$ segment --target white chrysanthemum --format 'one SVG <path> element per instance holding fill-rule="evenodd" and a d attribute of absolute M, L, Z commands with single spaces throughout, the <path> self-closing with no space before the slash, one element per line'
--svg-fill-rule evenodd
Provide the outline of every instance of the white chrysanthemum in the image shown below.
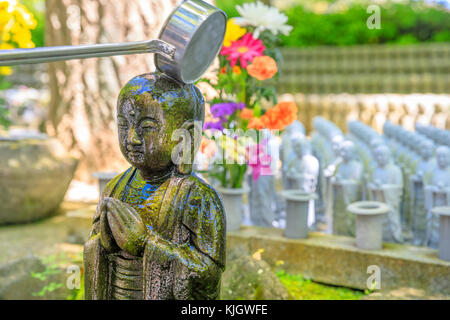
<path fill-rule="evenodd" d="M 249 25 L 256 27 L 254 34 L 254 38 L 258 38 L 260 33 L 265 30 L 269 30 L 276 35 L 280 33 L 288 36 L 293 27 L 286 24 L 288 20 L 287 16 L 281 13 L 277 8 L 268 6 L 259 1 L 257 2 L 249 3 L 245 3 L 241 6 L 235 6 L 241 17 L 235 18 L 235 22 L 242 26 Z"/>

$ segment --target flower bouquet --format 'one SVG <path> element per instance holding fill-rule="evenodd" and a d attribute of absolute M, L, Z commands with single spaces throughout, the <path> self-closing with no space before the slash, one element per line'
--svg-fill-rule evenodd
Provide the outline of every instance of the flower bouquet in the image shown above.
<path fill-rule="evenodd" d="M 294 102 L 278 102 L 273 82 L 279 75 L 278 65 L 283 59 L 277 47 L 280 34 L 288 35 L 293 27 L 286 25 L 287 17 L 274 8 L 260 2 L 244 4 L 236 7 L 241 16 L 229 19 L 223 47 L 219 56 L 219 67 L 217 71 L 217 79 L 213 80 L 202 79 L 215 89 L 217 96 L 211 102 L 210 111 L 204 126 L 205 131 L 201 151 L 203 157 L 209 158 L 210 162 L 208 174 L 215 179 L 222 188 L 235 189 L 243 188 L 244 178 L 248 167 L 251 167 L 253 179 L 258 181 L 259 175 L 271 175 L 270 166 L 271 158 L 268 151 L 268 137 L 260 132 L 264 129 L 280 131 L 297 119 L 297 108 Z M 272 108 L 263 107 L 271 104 Z"/>

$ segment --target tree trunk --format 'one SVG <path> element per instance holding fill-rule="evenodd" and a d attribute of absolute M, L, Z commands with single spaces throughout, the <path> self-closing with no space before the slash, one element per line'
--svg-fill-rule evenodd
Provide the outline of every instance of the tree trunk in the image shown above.
<path fill-rule="evenodd" d="M 81 159 L 76 178 L 89 179 L 91 172 L 99 170 L 122 170 L 127 166 L 118 147 L 116 122 L 115 120 L 117 97 L 122 86 L 133 77 L 154 70 L 152 54 L 121 56 L 109 58 L 78 60 L 51 63 L 48 68 L 51 99 L 49 110 L 47 128 L 48 133 L 57 137 Z M 175 7 L 179 0 L 46 0 L 46 46 L 73 45 L 147 40 L 157 38 L 164 21 Z"/>

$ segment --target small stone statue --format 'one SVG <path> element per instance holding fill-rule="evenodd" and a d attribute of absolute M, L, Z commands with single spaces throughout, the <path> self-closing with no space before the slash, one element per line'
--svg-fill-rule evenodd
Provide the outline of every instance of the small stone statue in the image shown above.
<path fill-rule="evenodd" d="M 333 233 L 341 235 L 353 236 L 355 228 L 354 225 L 354 214 L 349 214 L 347 211 L 347 206 L 353 203 L 361 200 L 361 183 L 363 176 L 363 171 L 362 164 L 354 158 L 355 152 L 355 147 L 353 142 L 347 140 L 342 143 L 340 151 L 341 163 L 337 166 L 335 174 L 331 179 L 333 194 Z"/>
<path fill-rule="evenodd" d="M 289 184 L 292 190 L 300 190 L 307 193 L 314 193 L 317 187 L 319 172 L 319 161 L 311 153 L 311 148 L 309 142 L 305 137 L 295 136 L 292 140 L 292 147 L 296 157 L 291 157 L 291 161 L 289 163 L 287 173 L 289 177 Z M 315 221 L 314 200 L 310 200 L 308 219 L 308 226 L 314 225 Z"/>
<path fill-rule="evenodd" d="M 84 252 L 85 270 L 85 299 L 150 299 L 154 300 L 169 299 L 218 299 L 220 282 L 225 263 L 225 221 L 223 205 L 219 196 L 211 187 L 192 173 L 192 162 L 183 161 L 188 154 L 193 160 L 201 139 L 194 136 L 198 133 L 196 122 L 202 123 L 204 119 L 204 98 L 195 85 L 187 85 L 175 82 L 159 72 L 136 77 L 126 84 L 119 95 L 117 115 L 120 149 L 132 167 L 116 177 L 106 186 L 96 212 L 90 237 L 86 243 Z M 190 141 L 186 136 L 174 139 L 176 129 L 183 130 L 193 137 Z M 181 141 L 188 142 L 188 148 L 179 148 Z"/>
<path fill-rule="evenodd" d="M 416 149 L 419 149 L 421 158 L 417 166 L 415 174 L 410 176 L 411 192 L 411 204 L 410 206 L 412 211 L 413 221 L 414 245 L 424 245 L 426 240 L 427 224 L 427 211 L 425 207 L 424 179 L 432 170 L 435 164 L 433 157 L 434 151 L 434 144 L 429 140 L 425 138 Z"/>
<path fill-rule="evenodd" d="M 250 218 L 253 225 L 268 227 L 273 227 L 273 223 L 276 217 L 274 207 L 276 204 L 276 192 L 274 174 L 275 170 L 274 169 L 274 153 L 279 150 L 271 150 L 273 149 L 277 149 L 274 143 L 275 138 L 268 129 L 265 129 L 260 132 L 261 136 L 260 139 L 264 141 L 258 146 L 255 152 L 257 156 L 262 157 L 261 153 L 269 157 L 263 161 L 266 166 L 265 174 L 260 174 L 256 181 L 251 173 L 248 177 L 248 182 L 250 187 L 250 191 L 248 195 L 249 203 L 249 208 Z"/>
<path fill-rule="evenodd" d="M 330 220 L 333 215 L 333 204 L 334 202 L 333 197 L 333 193 L 331 179 L 335 172 L 337 167 L 343 159 L 340 156 L 340 152 L 341 146 L 344 140 L 343 136 L 339 134 L 332 137 L 331 143 L 331 147 L 333 154 L 329 159 L 328 164 L 324 164 L 325 166 L 323 172 L 323 184 L 322 182 L 323 189 L 322 193 L 325 200 L 325 214 Z"/>
<path fill-rule="evenodd" d="M 289 180 L 287 172 L 289 163 L 291 159 L 291 157 L 295 157 L 295 153 L 293 151 L 292 144 L 291 142 L 293 137 L 298 136 L 305 136 L 305 130 L 304 126 L 300 121 L 296 120 L 290 125 L 286 127 L 281 137 L 281 141 L 279 149 L 279 159 L 281 162 L 281 177 L 283 189 L 286 190 L 292 189 L 289 184 Z M 286 211 L 286 199 L 285 199 L 277 193 L 275 192 L 276 205 L 275 216 L 276 224 L 284 218 L 284 214 Z"/>
<path fill-rule="evenodd" d="M 288 172 L 288 167 L 292 157 L 296 158 L 295 157 L 292 145 L 292 139 L 297 136 L 305 136 L 305 130 L 303 124 L 298 121 L 294 121 L 293 123 L 286 128 L 282 135 L 282 140 L 280 148 L 280 159 L 282 163 L 282 170 L 283 188 L 286 190 L 291 189 L 289 185 L 287 170 Z"/>
<path fill-rule="evenodd" d="M 437 164 L 431 173 L 429 179 L 425 178 L 425 204 L 428 212 L 427 217 L 428 224 L 427 231 L 427 245 L 434 248 L 437 248 L 439 243 L 439 217 L 432 214 L 431 211 L 434 207 L 450 206 L 450 149 L 445 146 L 441 146 L 436 151 L 436 160 Z"/>
<path fill-rule="evenodd" d="M 389 205 L 391 210 L 387 215 L 383 223 L 383 241 L 403 243 L 402 229 L 400 211 L 400 207 L 402 199 L 403 189 L 403 175 L 401 169 L 392 162 L 391 153 L 388 147 L 384 145 L 382 145 L 375 149 L 375 158 L 377 165 L 375 169 L 369 186 L 370 196 L 371 200 L 383 202 Z"/>

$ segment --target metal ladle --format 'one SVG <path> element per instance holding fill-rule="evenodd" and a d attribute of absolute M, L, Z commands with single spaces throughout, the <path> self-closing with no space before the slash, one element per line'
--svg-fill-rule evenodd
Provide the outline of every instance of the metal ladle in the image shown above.
<path fill-rule="evenodd" d="M 227 18 L 224 12 L 201 0 L 185 0 L 177 7 L 167 20 L 157 40 L 134 42 L 72 46 L 47 47 L 28 49 L 0 50 L 0 66 L 8 66 L 52 62 L 79 59 L 148 53 L 155 53 L 155 64 L 158 70 L 184 83 L 192 83 L 199 79 L 209 67 L 220 51 L 225 35 Z"/>

